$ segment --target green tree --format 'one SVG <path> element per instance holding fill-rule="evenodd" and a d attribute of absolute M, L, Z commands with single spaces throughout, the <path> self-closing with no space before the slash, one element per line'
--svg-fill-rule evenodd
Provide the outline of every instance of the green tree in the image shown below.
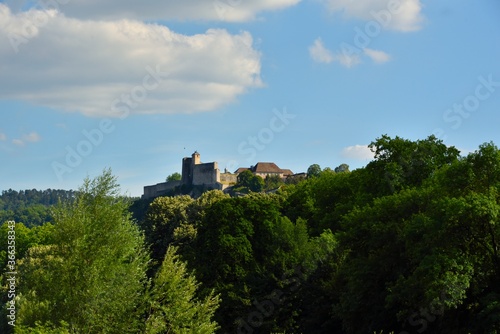
<path fill-rule="evenodd" d="M 307 170 L 307 174 L 308 178 L 312 178 L 317 177 L 321 174 L 321 169 L 320 165 L 316 164 L 313 164 L 309 166 Z"/>
<path fill-rule="evenodd" d="M 340 249 L 337 238 L 330 230 L 326 230 L 320 235 L 311 239 L 308 246 L 310 250 L 307 258 L 304 264 L 302 282 L 295 293 L 301 309 L 303 313 L 298 319 L 298 333 L 316 333 L 320 334 L 339 333 L 343 333 L 342 324 L 341 320 L 335 318 L 332 305 L 338 300 L 340 292 L 336 280 L 339 270 L 343 265 L 348 253 Z"/>
<path fill-rule="evenodd" d="M 192 251 L 191 244 L 197 236 L 197 230 L 201 221 L 205 214 L 205 209 L 215 203 L 230 196 L 219 190 L 211 190 L 203 193 L 200 197 L 195 200 L 186 195 L 171 197 L 157 197 L 148 207 L 145 219 L 141 224 L 141 226 L 145 232 L 146 242 L 150 247 L 155 264 L 162 264 L 167 248 L 171 245 L 179 246 L 179 252 L 182 256 Z"/>
<path fill-rule="evenodd" d="M 340 294 L 334 304 L 335 313 L 342 322 L 346 333 L 362 333 L 382 330 L 399 332 L 410 327 L 415 331 L 428 330 L 441 333 L 473 332 L 490 333 L 500 330 L 500 306 L 498 302 L 500 294 L 497 283 L 500 278 L 500 260 L 498 251 L 500 199 L 498 188 L 500 184 L 500 155 L 498 149 L 491 144 L 485 144 L 477 151 L 443 166 L 432 173 L 420 185 L 398 191 L 392 195 L 375 198 L 371 204 L 356 207 L 343 216 L 339 235 L 339 247 L 349 253 L 338 273 L 331 279 L 331 283 Z"/>
<path fill-rule="evenodd" d="M 285 184 L 283 180 L 280 176 L 276 175 L 272 176 L 268 175 L 264 180 L 264 187 L 263 189 L 267 191 L 276 189 Z"/>
<path fill-rule="evenodd" d="M 295 282 L 289 278 L 294 277 L 294 269 L 305 261 L 308 241 L 307 228 L 303 221 L 294 224 L 288 218 L 281 215 L 279 195 L 253 193 L 247 196 L 220 200 L 206 209 L 204 218 L 200 225 L 195 243 L 195 255 L 187 261 L 194 269 L 206 288 L 214 289 L 221 294 L 222 301 L 219 309 L 216 313 L 216 317 L 224 332 L 235 332 L 248 321 L 247 315 L 255 311 L 254 302 L 272 299 L 273 292 L 286 290 Z M 296 321 L 298 304 L 293 303 L 291 298 L 289 303 L 282 305 L 280 301 L 274 303 L 272 314 L 268 314 L 259 326 L 259 331 L 268 332 L 279 329 L 292 330 Z"/>
<path fill-rule="evenodd" d="M 29 249 L 32 247 L 51 244 L 53 243 L 53 239 L 54 225 L 47 223 L 45 225 L 28 228 L 21 223 L 16 223 L 13 227 L 9 228 L 9 225 L 6 221 L 0 228 L 0 264 L 2 268 L 7 268 L 8 252 L 8 231 L 10 230 L 15 232 L 15 261 L 19 263 L 27 254 Z M 2 292 L 1 303 L 3 305 L 11 299 L 8 295 L 7 283 L 6 279 L 11 276 L 3 273 L 0 277 L 2 283 L 2 287 L 0 290 Z M 3 321 L 0 324 L 0 332 L 7 333 L 13 328 Z M 7 310 L 3 307 L 0 311 L 0 317 L 3 319 L 7 319 Z"/>
<path fill-rule="evenodd" d="M 344 163 L 340 165 L 334 169 L 335 173 L 349 172 L 349 165 L 348 165 Z"/>
<path fill-rule="evenodd" d="M 58 190 L 48 189 L 43 191 L 32 189 L 33 190 L 16 191 L 9 189 L 1 192 L 0 197 L 0 224 L 8 220 L 13 220 L 17 223 L 22 222 L 25 226 L 29 227 L 41 225 L 47 222 L 52 222 L 51 210 L 51 206 L 57 204 L 59 199 L 64 200 L 71 200 L 74 196 L 74 191 Z"/>
<path fill-rule="evenodd" d="M 237 191 L 241 191 L 246 192 L 250 191 L 255 192 L 259 192 L 263 190 L 264 186 L 264 180 L 260 176 L 254 175 L 250 170 L 246 170 L 237 175 L 237 182 L 234 188 Z"/>
<path fill-rule="evenodd" d="M 164 260 L 153 282 L 153 285 L 148 295 L 148 312 L 145 333 L 149 334 L 164 333 L 182 333 L 205 334 L 214 333 L 218 328 L 217 323 L 212 320 L 214 313 L 218 306 L 220 301 L 219 297 L 210 292 L 207 297 L 202 300 L 198 300 L 197 291 L 199 286 L 194 275 L 188 273 L 185 263 L 180 260 L 175 247 L 169 247 L 166 252 Z"/>
<path fill-rule="evenodd" d="M 172 181 L 180 181 L 182 178 L 181 174 L 177 172 L 175 172 L 173 173 L 168 176 L 167 176 L 166 180 L 167 182 Z"/>
<path fill-rule="evenodd" d="M 110 170 L 105 170 L 102 175 L 93 180 L 86 178 L 74 202 L 60 205 L 55 211 L 54 245 L 33 247 L 29 250 L 26 258 L 19 262 L 20 292 L 18 320 L 19 325 L 35 327 L 37 323 L 43 326 L 51 323 L 57 326 L 63 321 L 67 323 L 70 332 L 136 333 L 141 329 L 142 295 L 146 279 L 145 274 L 148 260 L 143 243 L 143 237 L 135 224 L 131 221 L 127 203 L 123 198 L 118 196 L 118 185 Z"/>
<path fill-rule="evenodd" d="M 145 220 L 142 224 L 146 237 L 146 242 L 150 246 L 152 257 L 158 265 L 162 262 L 168 247 L 174 240 L 174 231 L 189 224 L 188 207 L 194 203 L 194 199 L 187 195 L 171 197 L 158 197 L 149 206 L 147 211 Z"/>
<path fill-rule="evenodd" d="M 433 135 L 423 140 L 412 141 L 398 137 L 392 138 L 386 135 L 384 135 L 370 144 L 369 147 L 375 155 L 374 160 L 369 163 L 365 169 L 367 181 L 365 181 L 366 187 L 365 191 L 377 197 L 394 193 L 404 188 L 418 186 L 440 168 L 448 165 L 458 160 L 459 152 L 454 146 L 448 147 L 440 140 Z"/>

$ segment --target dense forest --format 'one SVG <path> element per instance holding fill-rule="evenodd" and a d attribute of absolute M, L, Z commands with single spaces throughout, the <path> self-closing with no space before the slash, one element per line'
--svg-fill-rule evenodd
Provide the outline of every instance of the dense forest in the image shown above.
<path fill-rule="evenodd" d="M 75 192 L 70 190 L 57 190 L 55 189 L 39 190 L 34 189 L 17 191 L 10 189 L 1 191 L 0 200 L 0 222 L 11 220 L 18 222 L 22 222 L 29 227 L 41 225 L 52 221 L 51 210 L 50 208 L 62 201 L 69 201 L 75 198 Z"/>
<path fill-rule="evenodd" d="M 93 180 L 87 179 L 71 200 L 53 206 L 50 223 L 29 227 L 29 221 L 16 224 L 16 297 L 15 328 L 7 324 L 9 312 L 9 275 L 4 273 L 2 279 L 3 326 L 0 332 L 33 333 L 422 333 L 500 333 L 500 150 L 492 143 L 487 143 L 465 156 L 433 136 L 415 141 L 383 135 L 369 145 L 376 157 L 365 167 L 351 171 L 343 165 L 333 169 L 312 165 L 308 177 L 298 182 L 281 184 L 278 192 L 251 191 L 255 181 L 249 174 L 247 195 L 232 196 L 216 190 L 206 192 L 196 199 L 186 195 L 156 198 L 152 201 L 134 201 L 120 196 L 116 179 L 109 170 Z M 0 262 L 8 269 L 7 239 L 12 226 L 5 222 L 0 229 Z M 257 181 L 263 190 L 266 181 Z"/>

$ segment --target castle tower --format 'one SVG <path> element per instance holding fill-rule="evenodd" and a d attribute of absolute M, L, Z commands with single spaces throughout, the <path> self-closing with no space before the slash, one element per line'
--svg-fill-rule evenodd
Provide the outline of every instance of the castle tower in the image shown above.
<path fill-rule="evenodd" d="M 193 165 L 197 165 L 201 163 L 200 160 L 200 155 L 196 150 L 192 155 L 192 161 Z"/>
<path fill-rule="evenodd" d="M 192 184 L 192 180 L 193 176 L 192 172 L 193 170 L 193 162 L 192 164 L 193 159 L 192 158 L 184 157 L 182 161 L 182 184 L 184 185 L 188 185 Z"/>

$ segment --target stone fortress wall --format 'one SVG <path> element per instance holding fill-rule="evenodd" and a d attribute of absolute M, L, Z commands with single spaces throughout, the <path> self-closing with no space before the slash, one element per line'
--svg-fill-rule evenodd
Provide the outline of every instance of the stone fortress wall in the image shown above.
<path fill-rule="evenodd" d="M 166 182 L 155 184 L 157 185 L 144 186 L 144 193 L 142 197 L 143 198 L 152 198 L 156 197 L 161 196 L 172 190 L 176 187 L 181 185 L 181 181 L 168 181 L 170 182 Z"/>
<path fill-rule="evenodd" d="M 184 157 L 182 161 L 182 174 L 181 181 L 172 181 L 160 183 L 153 185 L 144 187 L 144 193 L 142 198 L 151 198 L 164 195 L 178 186 L 204 186 L 208 188 L 218 189 L 222 190 L 226 188 L 230 185 L 236 183 L 237 175 L 225 172 L 222 178 L 225 181 L 221 181 L 221 174 L 218 168 L 218 162 L 201 163 L 200 155 L 196 150 L 191 157 Z"/>
<path fill-rule="evenodd" d="M 294 176 L 291 170 L 279 168 L 276 164 L 269 162 L 260 162 L 249 168 L 240 168 L 234 173 L 230 173 L 227 169 L 221 174 L 217 162 L 202 163 L 199 154 L 196 150 L 190 157 L 184 157 L 182 160 L 182 176 L 180 181 L 172 181 L 160 183 L 153 185 L 144 187 L 144 193 L 142 198 L 152 198 L 166 195 L 177 187 L 182 186 L 192 187 L 195 186 L 201 186 L 207 189 L 218 189 L 223 190 L 237 183 L 237 177 L 240 172 L 244 170 L 250 170 L 251 172 L 264 178 L 267 176 L 278 176 L 282 178 Z"/>
<path fill-rule="evenodd" d="M 238 174 L 234 173 L 230 173 L 226 171 L 224 173 L 220 173 L 220 183 L 222 183 L 224 185 L 232 185 L 236 184 Z"/>
<path fill-rule="evenodd" d="M 220 182 L 220 172 L 218 168 L 218 162 L 209 162 L 211 163 L 197 164 L 193 165 L 193 174 L 192 185 L 214 185 Z"/>

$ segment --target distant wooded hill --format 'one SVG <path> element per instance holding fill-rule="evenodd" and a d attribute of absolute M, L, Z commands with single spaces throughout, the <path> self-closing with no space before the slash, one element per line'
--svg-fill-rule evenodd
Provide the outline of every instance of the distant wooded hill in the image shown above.
<path fill-rule="evenodd" d="M 34 189 L 17 191 L 10 189 L 1 192 L 0 199 L 0 222 L 11 220 L 24 223 L 27 226 L 37 226 L 47 222 L 51 221 L 51 206 L 56 205 L 60 199 L 62 201 L 74 199 L 76 192 L 72 190 L 51 189 L 43 190 L 38 190 Z"/>

